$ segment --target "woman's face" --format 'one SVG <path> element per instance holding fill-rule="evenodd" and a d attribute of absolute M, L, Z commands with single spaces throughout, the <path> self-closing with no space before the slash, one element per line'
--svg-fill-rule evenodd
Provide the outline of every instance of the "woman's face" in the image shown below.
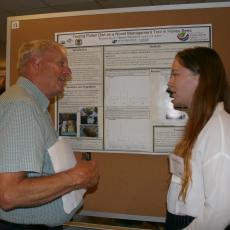
<path fill-rule="evenodd" d="M 168 82 L 168 86 L 171 92 L 170 96 L 173 98 L 172 101 L 174 108 L 180 107 L 184 107 L 189 108 L 191 104 L 193 96 L 194 93 L 197 87 L 199 80 L 199 75 L 194 73 L 180 64 L 177 58 L 175 58 L 172 65 L 171 72 L 171 76 L 169 81 Z"/>

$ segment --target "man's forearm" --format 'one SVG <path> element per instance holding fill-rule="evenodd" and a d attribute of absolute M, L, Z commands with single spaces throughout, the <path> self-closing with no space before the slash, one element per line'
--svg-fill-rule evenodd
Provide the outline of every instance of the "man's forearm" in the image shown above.
<path fill-rule="evenodd" d="M 74 188 L 71 179 L 67 174 L 62 172 L 62 173 L 55 174 L 51 176 L 35 177 L 31 178 L 25 177 L 18 178 L 16 182 L 10 183 L 2 194 L 1 207 L 6 210 L 11 209 L 18 207 L 26 207 L 37 206 L 48 202 L 57 198 L 64 194 L 73 190 Z"/>

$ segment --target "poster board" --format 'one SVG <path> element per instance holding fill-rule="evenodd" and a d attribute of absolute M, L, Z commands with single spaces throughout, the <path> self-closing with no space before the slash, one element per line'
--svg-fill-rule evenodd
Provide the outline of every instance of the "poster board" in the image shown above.
<path fill-rule="evenodd" d="M 213 29 L 212 41 L 212 45 L 220 55 L 223 60 L 228 75 L 230 75 L 229 55 L 230 47 L 230 17 L 230 3 L 219 4 L 203 4 L 185 5 L 178 7 L 148 7 L 106 10 L 64 13 L 12 17 L 8 18 L 7 39 L 7 84 L 11 85 L 17 80 L 17 72 L 16 65 L 18 48 L 24 42 L 37 39 L 54 39 L 54 34 L 59 32 L 95 30 L 126 28 L 146 27 L 170 25 L 211 24 Z M 154 155 L 117 153 L 93 152 L 92 157 L 98 162 L 100 170 L 100 181 L 97 187 L 86 195 L 84 206 L 81 213 L 90 215 L 125 218 L 129 219 L 152 220 L 163 221 L 165 216 L 166 206 L 166 197 L 169 179 L 167 155 Z M 52 115 L 55 108 L 52 105 L 50 109 Z"/>
<path fill-rule="evenodd" d="M 174 109 L 169 95 L 167 91 L 167 83 L 170 79 L 171 67 L 174 57 L 179 50 L 196 46 L 211 47 L 211 40 L 212 28 L 210 24 L 196 25 L 132 28 L 113 30 L 86 31 L 57 33 L 55 40 L 66 47 L 69 66 L 72 71 L 71 81 L 67 81 L 64 94 L 58 97 L 55 121 L 59 136 L 68 139 L 75 151 L 117 151 L 130 153 L 141 152 L 148 154 L 172 152 L 175 145 L 181 137 L 188 117 L 185 111 Z"/>

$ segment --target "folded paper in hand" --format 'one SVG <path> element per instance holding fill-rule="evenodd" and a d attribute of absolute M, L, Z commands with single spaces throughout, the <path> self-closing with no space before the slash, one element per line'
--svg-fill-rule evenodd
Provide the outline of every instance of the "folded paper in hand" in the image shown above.
<path fill-rule="evenodd" d="M 76 159 L 72 150 L 72 148 L 70 144 L 67 140 L 63 139 L 59 139 L 55 144 L 48 149 L 48 150 L 54 170 L 56 173 L 67 170 L 74 167 L 77 163 Z M 62 196 L 63 204 L 64 211 L 68 214 L 81 203 L 82 203 L 83 196 L 86 191 L 85 189 L 79 189 L 74 191 L 73 191 Z"/>

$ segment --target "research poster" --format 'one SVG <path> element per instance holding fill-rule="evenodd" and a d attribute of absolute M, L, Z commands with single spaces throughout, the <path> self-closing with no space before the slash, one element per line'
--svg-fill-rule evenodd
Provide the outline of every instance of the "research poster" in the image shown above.
<path fill-rule="evenodd" d="M 69 140 L 76 151 L 105 151 L 153 154 L 170 153 L 182 134 L 187 119 L 187 115 L 184 109 L 175 110 L 167 91 L 167 83 L 170 77 L 170 70 L 175 54 L 181 49 L 197 46 L 211 47 L 211 37 L 212 29 L 210 25 L 186 25 L 139 28 L 132 28 L 109 30 L 65 32 L 55 34 L 56 41 L 64 45 L 67 49 L 69 65 L 72 71 L 72 78 L 67 83 L 64 94 L 57 99 L 55 117 L 58 135 Z"/>

